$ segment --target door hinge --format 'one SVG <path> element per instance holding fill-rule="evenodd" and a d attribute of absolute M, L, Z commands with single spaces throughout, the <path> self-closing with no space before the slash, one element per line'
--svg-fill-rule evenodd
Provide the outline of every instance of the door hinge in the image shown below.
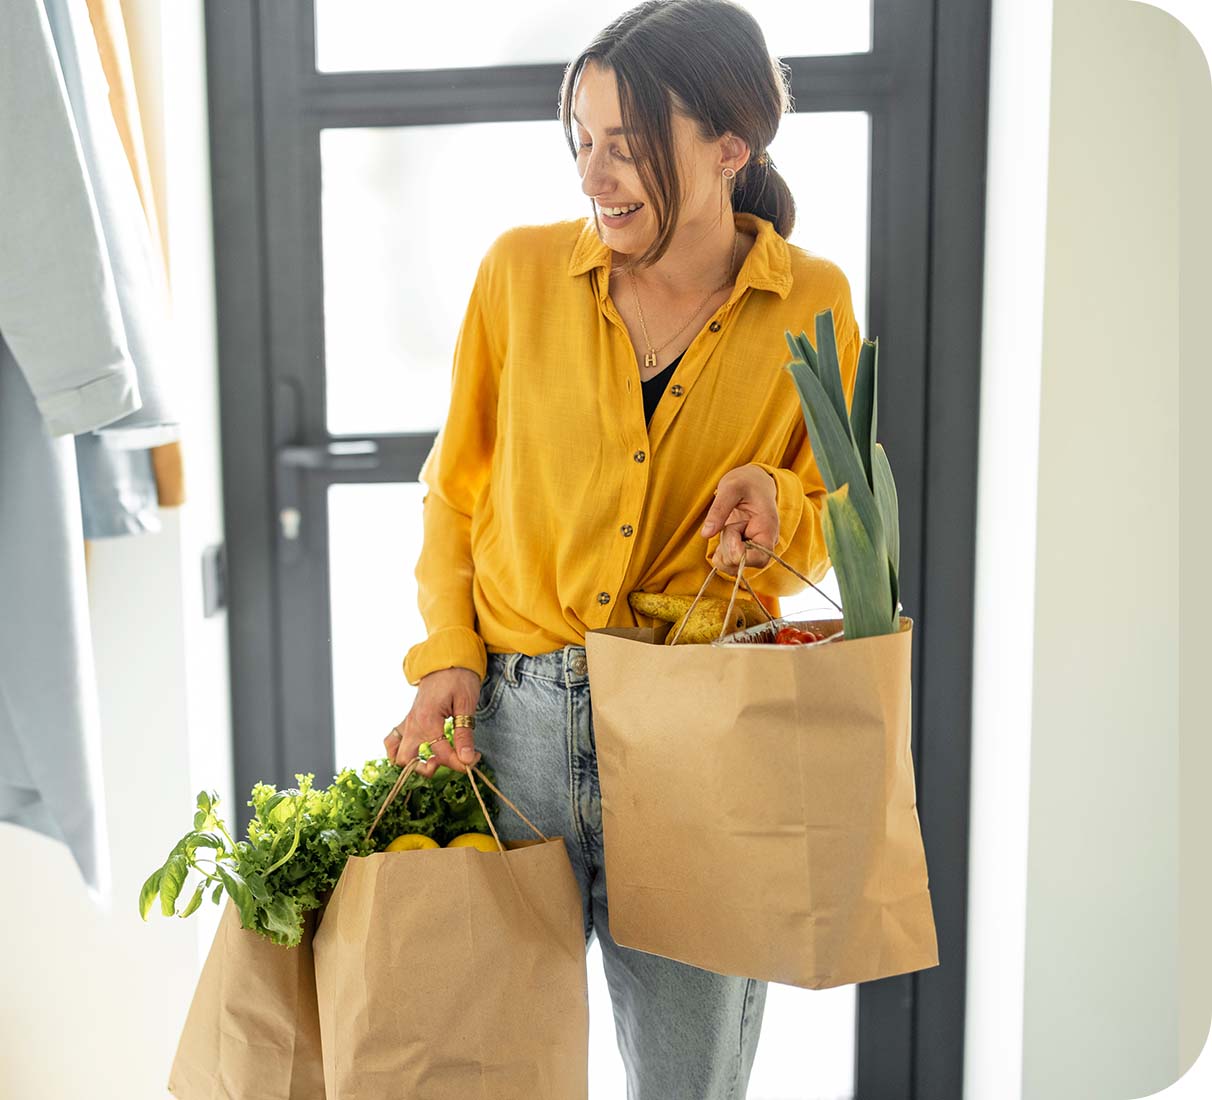
<path fill-rule="evenodd" d="M 202 553 L 202 578 L 203 614 L 205 618 L 211 617 L 227 607 L 227 578 L 225 544 L 221 543 L 206 547 Z"/>

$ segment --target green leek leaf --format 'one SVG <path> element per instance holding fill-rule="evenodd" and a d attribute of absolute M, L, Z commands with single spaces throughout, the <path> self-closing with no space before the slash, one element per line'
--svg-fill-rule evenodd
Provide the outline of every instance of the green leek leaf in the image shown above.
<path fill-rule="evenodd" d="M 816 314 L 815 321 L 818 368 L 817 373 L 841 425 L 853 446 L 857 445 L 851 428 L 841 375 L 832 310 L 826 310 Z"/>
<path fill-rule="evenodd" d="M 814 456 L 827 489 L 832 493 L 847 483 L 851 486 L 851 501 L 866 528 L 870 542 L 884 552 L 885 543 L 879 514 L 871 489 L 868 485 L 848 425 L 844 432 L 818 378 L 799 361 L 794 361 L 786 367 L 792 374 L 797 386 Z"/>
<path fill-rule="evenodd" d="M 873 443 L 873 467 L 875 498 L 882 522 L 887 551 L 893 570 L 899 574 L 899 515 L 898 498 L 895 483 L 887 456 L 881 444 Z"/>
<path fill-rule="evenodd" d="M 802 329 L 796 340 L 798 352 L 798 356 L 809 366 L 814 374 L 819 378 L 819 364 L 815 349 Z"/>
<path fill-rule="evenodd" d="M 864 468 L 868 485 L 874 490 L 872 451 L 876 440 L 876 380 L 875 363 L 870 344 L 864 343 L 860 353 L 856 370 L 855 386 L 850 415 L 851 430 Z"/>
<path fill-rule="evenodd" d="M 848 471 L 843 454 L 841 470 L 835 468 L 838 447 L 830 449 L 825 442 L 831 416 L 827 400 L 814 373 L 801 359 L 795 359 L 786 366 L 796 385 L 815 460 L 825 485 L 829 491 L 834 491 L 847 481 Z"/>
<path fill-rule="evenodd" d="M 871 544 L 862 522 L 850 501 L 849 486 L 844 486 L 827 496 L 822 514 L 823 530 L 837 577 L 842 598 L 844 631 L 847 639 L 884 635 L 892 631 L 893 617 L 886 555 Z"/>
<path fill-rule="evenodd" d="M 785 330 L 785 339 L 789 348 L 792 358 L 797 360 L 804 358 L 803 350 L 800 345 L 798 340 L 789 330 Z"/>

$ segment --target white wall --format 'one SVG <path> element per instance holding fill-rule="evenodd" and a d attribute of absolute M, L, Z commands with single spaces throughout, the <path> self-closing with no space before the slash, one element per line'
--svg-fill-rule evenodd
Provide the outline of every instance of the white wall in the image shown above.
<path fill-rule="evenodd" d="M 0 944 L 0 1098 L 62 1100 L 87 1096 L 141 1100 L 165 1098 L 168 1069 L 200 965 L 201 951 L 212 938 L 219 911 L 208 904 L 187 923 L 155 915 L 144 925 L 136 907 L 140 884 L 192 822 L 193 797 L 201 787 L 217 788 L 231 806 L 230 749 L 225 614 L 202 619 L 200 551 L 222 538 L 202 15 L 200 0 L 126 0 L 141 108 L 152 134 L 149 151 L 164 230 L 171 250 L 176 376 L 185 427 L 182 441 L 187 503 L 180 509 L 161 509 L 161 533 L 91 543 L 90 610 L 101 706 L 104 782 L 115 886 L 110 913 L 92 907 L 65 847 L 12 826 L 0 826 L 0 866 L 4 867 L 3 933 Z"/>
<path fill-rule="evenodd" d="M 1180 813 L 1180 611 L 1189 630 L 1202 619 L 1186 599 L 1207 550 L 1187 565 L 1191 579 L 1180 589 L 1180 419 L 1200 414 L 1189 385 L 1208 387 L 1200 327 L 1210 299 L 1207 135 L 1212 118 L 1207 62 L 1183 26 L 1154 8 L 1121 0 L 1067 0 L 1030 4 L 995 1 L 981 454 L 966 1096 L 982 1100 L 1143 1097 L 1165 1089 L 1193 1062 L 1207 1033 L 1212 991 L 1206 914 L 1208 813 L 1194 804 L 1208 780 L 1206 738 L 1186 740 Z M 1193 511 L 1195 480 L 1187 468 L 1184 516 Z M 1180 877 L 1180 823 L 1190 866 Z M 1202 754 L 1203 775 L 1191 767 L 1192 749 Z"/>
<path fill-rule="evenodd" d="M 1176 28 L 1170 16 L 1119 0 L 1057 0 L 1053 33 L 1053 87 L 1039 471 L 1038 539 L 1024 1023 L 1024 1095 L 1032 1098 L 1148 1096 L 1177 1077 L 1177 705 L 1178 545 L 1177 541 L 1178 135 L 1174 77 Z"/>
<path fill-rule="evenodd" d="M 1192 1066 L 1208 1039 L 1212 1014 L 1212 910 L 1212 752 L 1206 695 L 1209 644 L 1205 625 L 1212 622 L 1212 588 L 1205 577 L 1212 540 L 1212 496 L 1207 477 L 1212 466 L 1206 446 L 1208 414 L 1212 407 L 1212 352 L 1207 324 L 1212 297 L 1209 257 L 1212 253 L 1212 82 L 1208 58 L 1187 35 L 1178 32 L 1176 73 L 1180 162 L 1179 441 L 1180 550 L 1179 582 L 1182 604 L 1179 637 L 1180 796 L 1179 1067 Z M 1203 49 L 1212 48 L 1212 37 L 1202 38 Z M 1212 29 L 1212 20 L 1205 19 L 1204 30 Z M 1212 1060 L 1212 1049 L 1203 1058 Z"/>
<path fill-rule="evenodd" d="M 1023 984 L 1032 683 L 1035 624 L 1027 610 L 1034 603 L 1039 424 L 1047 204 L 1052 0 L 992 0 L 981 401 L 979 436 L 972 742 L 964 1095 L 971 1100 L 1017 1100 L 1022 1094 Z"/>
<path fill-rule="evenodd" d="M 189 810 L 199 789 L 218 790 L 230 822 L 234 817 L 226 610 L 203 618 L 202 563 L 204 549 L 223 543 L 221 451 L 203 0 L 121 0 L 128 26 L 137 38 L 131 46 L 160 214 L 169 252 L 174 322 L 180 356 L 181 404 L 187 412 L 182 441 L 187 504 L 167 514 L 179 517 L 177 568 L 173 576 L 182 593 L 190 789 Z M 206 907 L 207 916 L 195 925 L 198 952 L 206 953 L 218 924 L 220 909 Z M 193 823 L 189 814 L 178 811 L 181 833 Z"/>

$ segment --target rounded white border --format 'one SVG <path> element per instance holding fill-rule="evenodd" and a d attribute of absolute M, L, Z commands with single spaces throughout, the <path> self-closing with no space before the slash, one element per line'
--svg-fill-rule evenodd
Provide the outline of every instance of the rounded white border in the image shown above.
<path fill-rule="evenodd" d="M 1196 40 L 1212 68 L 1212 4 L 1207 0 L 1129 0 L 1129 2 L 1147 4 L 1165 12 L 1183 24 Z M 1202 1052 L 1188 1071 L 1176 1082 L 1164 1090 L 1141 1100 L 1152 1100 L 1155 1096 L 1169 1100 L 1205 1100 L 1212 1095 L 1212 1028 Z"/>

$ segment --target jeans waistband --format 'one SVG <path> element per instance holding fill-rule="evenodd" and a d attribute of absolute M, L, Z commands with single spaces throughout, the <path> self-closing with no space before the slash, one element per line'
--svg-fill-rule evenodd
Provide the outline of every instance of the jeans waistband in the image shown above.
<path fill-rule="evenodd" d="M 517 653 L 488 653 L 488 666 L 490 671 L 501 671 L 508 683 L 516 685 L 523 676 L 569 686 L 588 683 L 588 665 L 585 647 L 581 645 L 567 645 L 560 649 L 536 655 Z"/>

